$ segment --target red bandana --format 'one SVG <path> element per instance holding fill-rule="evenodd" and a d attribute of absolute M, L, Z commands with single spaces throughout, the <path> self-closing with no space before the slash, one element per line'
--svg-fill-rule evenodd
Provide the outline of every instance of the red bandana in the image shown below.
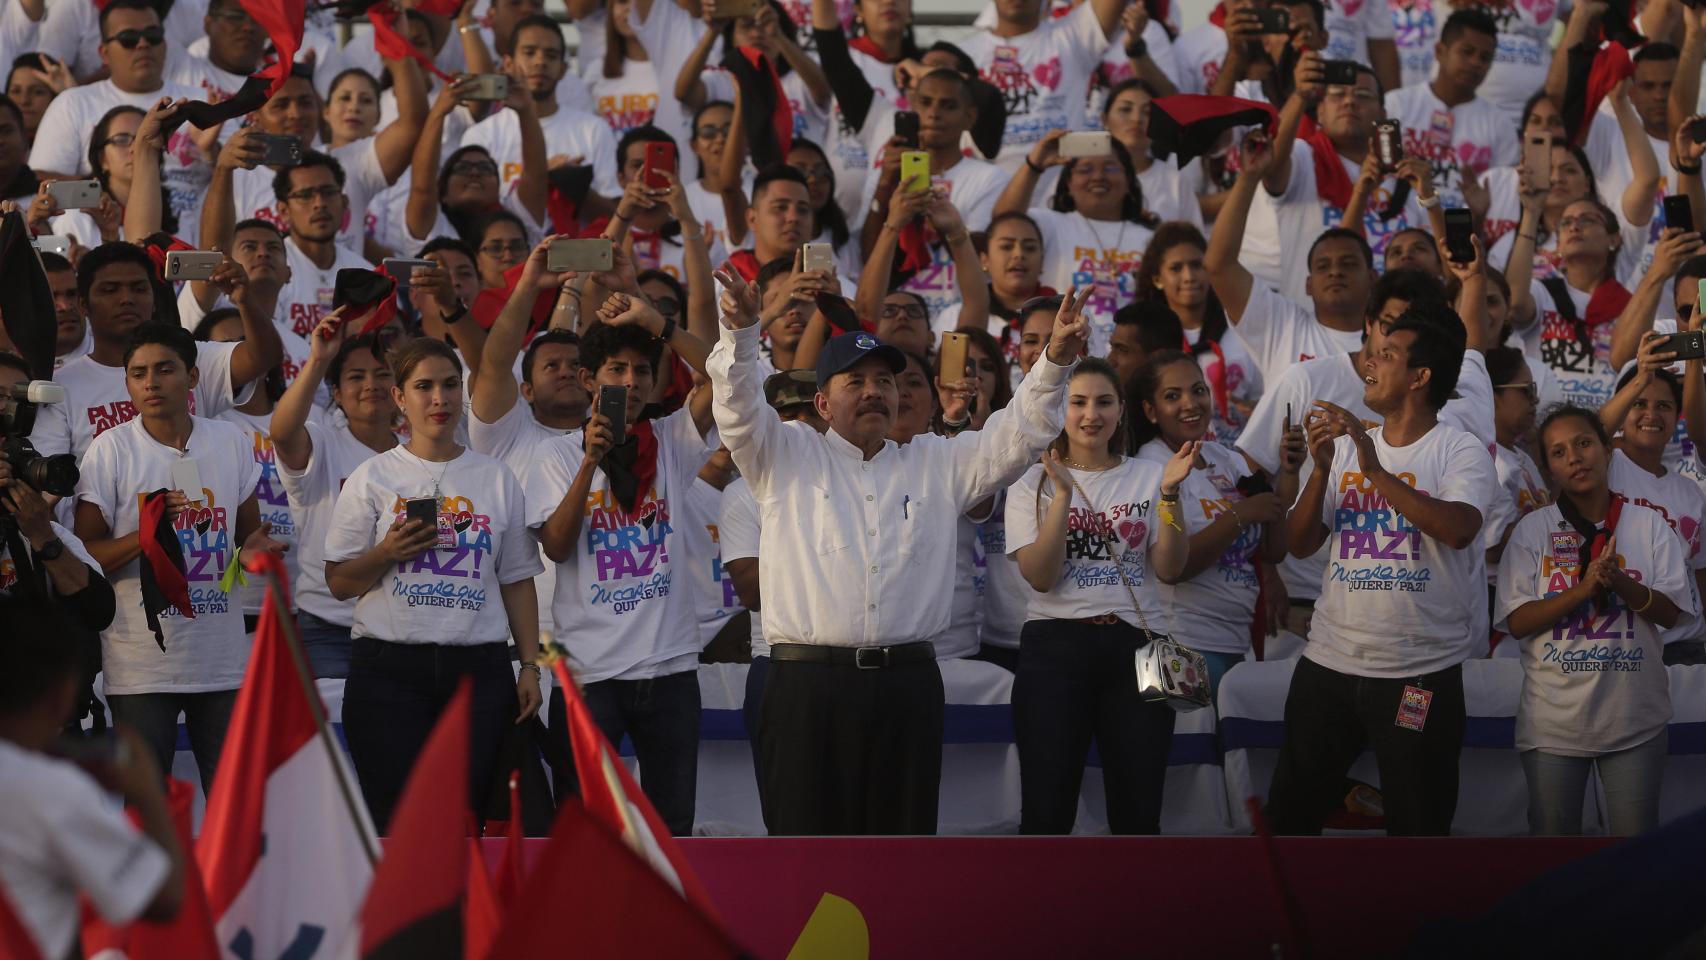
<path fill-rule="evenodd" d="M 504 271 L 505 287 L 482 289 L 469 309 L 472 317 L 483 329 L 490 330 L 502 309 L 509 299 L 526 265 L 526 260 Z M 529 340 L 535 333 L 548 325 L 557 295 L 557 289 L 548 289 L 540 292 L 533 306 L 531 314 L 532 319 L 527 336 Z"/>
<path fill-rule="evenodd" d="M 1302 121 L 1297 137 L 1307 144 L 1311 150 L 1319 199 L 1341 210 L 1348 207 L 1353 187 L 1353 181 L 1345 169 L 1339 154 L 1325 130 L 1306 117 Z"/>
<path fill-rule="evenodd" d="M 174 607 L 186 618 L 194 619 L 193 607 L 188 593 L 185 562 L 180 544 L 168 513 L 166 489 L 160 489 L 146 495 L 140 507 L 139 528 L 139 543 L 144 563 L 141 569 L 144 604 L 147 620 L 161 649 L 164 650 L 164 641 L 157 617 L 167 609 Z M 186 491 L 186 494 L 196 494 L 200 491 Z"/>
<path fill-rule="evenodd" d="M 867 35 L 862 34 L 847 40 L 848 49 L 859 51 L 885 64 L 893 64 L 899 61 L 888 57 L 874 41 Z"/>
<path fill-rule="evenodd" d="M 383 59 L 398 60 L 412 58 L 425 70 L 447 83 L 453 80 L 451 76 L 438 68 L 436 64 L 396 29 L 396 23 L 401 13 L 388 4 L 381 3 L 369 8 L 366 15 L 373 27 L 373 44 L 376 51 Z"/>
<path fill-rule="evenodd" d="M 1632 298 L 1630 292 L 1613 278 L 1602 283 L 1595 289 L 1588 302 L 1585 320 L 1590 325 L 1596 325 L 1616 320 L 1622 313 Z"/>
<path fill-rule="evenodd" d="M 184 242 L 176 237 L 162 232 L 149 237 L 144 244 L 144 248 L 154 267 L 156 275 L 165 283 L 166 255 L 171 252 L 196 251 L 197 248 Z"/>

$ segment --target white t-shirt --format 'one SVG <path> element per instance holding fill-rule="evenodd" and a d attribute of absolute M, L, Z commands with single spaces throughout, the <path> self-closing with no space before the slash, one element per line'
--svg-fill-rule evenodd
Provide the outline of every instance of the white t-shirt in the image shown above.
<path fill-rule="evenodd" d="M 1028 592 L 1027 620 L 1080 619 L 1114 613 L 1130 624 L 1164 634 L 1170 632 L 1166 608 L 1149 569 L 1149 553 L 1157 538 L 1160 520 L 1155 511 L 1162 475 L 1161 467 L 1147 460 L 1127 456 L 1117 467 L 1102 472 L 1068 469 L 1084 495 L 1075 492 L 1070 510 L 1061 578 L 1049 593 Z M 1040 464 L 1032 466 L 1008 491 L 1005 513 L 1007 531 L 1006 548 L 1011 556 L 1037 540 L 1040 518 L 1046 515 L 1055 493 Z M 1134 609 L 1128 582 L 1141 608 L 1141 617 Z M 1120 553 L 1116 559 L 1111 543 L 1118 540 Z"/>
<path fill-rule="evenodd" d="M 1401 66 L 1401 86 L 1407 87 L 1428 82 L 1433 78 L 1436 56 L 1434 49 L 1440 27 L 1452 9 L 1445 0 L 1386 0 L 1394 27 L 1394 38 Z"/>
<path fill-rule="evenodd" d="M 1148 227 L 1129 221 L 1092 221 L 1079 212 L 1063 213 L 1035 206 L 1027 211 L 1041 230 L 1044 248 L 1040 284 L 1062 291 L 1089 286 L 1095 288 L 1084 305 L 1091 327 L 1089 350 L 1092 356 L 1106 356 L 1114 322 L 1114 314 L 1136 297 L 1136 278 L 1143 254 L 1153 233 Z"/>
<path fill-rule="evenodd" d="M 1155 588 L 1166 608 L 1174 639 L 1195 650 L 1242 655 L 1250 646 L 1249 629 L 1259 589 L 1255 560 L 1262 532 L 1261 525 L 1245 526 L 1214 564 L 1188 580 L 1171 585 L 1158 581 Z M 1200 449 L 1206 465 L 1193 470 L 1181 487 L 1181 519 L 1187 534 L 1194 536 L 1245 498 L 1235 485 L 1251 472 L 1244 458 L 1229 447 L 1210 441 Z M 1153 439 L 1139 449 L 1137 457 L 1162 467 L 1175 453 L 1163 440 Z"/>
<path fill-rule="evenodd" d="M 1272 476 L 1280 467 L 1286 413 L 1289 406 L 1292 425 L 1302 424 L 1316 399 L 1330 401 L 1354 413 L 1371 429 L 1381 420 L 1363 401 L 1365 384 L 1361 373 L 1353 366 L 1350 355 L 1342 352 L 1288 366 L 1266 391 L 1240 436 L 1236 447 Z M 1325 551 L 1301 559 L 1288 554 L 1278 568 L 1291 601 L 1315 599 L 1319 595 L 1326 565 Z M 1306 457 L 1300 469 L 1299 490 L 1303 489 L 1313 471 L 1313 459 Z"/>
<path fill-rule="evenodd" d="M 1498 107 L 1480 97 L 1450 109 L 1435 95 L 1428 84 L 1422 83 L 1387 93 L 1385 106 L 1387 117 L 1402 122 L 1404 154 L 1429 159 L 1439 196 L 1446 207 L 1464 207 L 1460 181 L 1463 175 L 1477 176 L 1494 166 L 1515 166 L 1521 152 L 1515 125 Z"/>
<path fill-rule="evenodd" d="M 305 425 L 312 447 L 308 462 L 302 471 L 294 471 L 280 464 L 279 474 L 298 527 L 299 563 L 300 574 L 295 583 L 294 593 L 298 609 L 328 622 L 347 627 L 354 624 L 356 600 L 340 601 L 331 596 L 325 580 L 326 545 L 339 492 L 355 469 L 377 454 L 346 430 L 310 419 Z"/>
<path fill-rule="evenodd" d="M 621 76 L 607 79 L 604 75 L 605 60 L 601 57 L 588 63 L 586 78 L 594 104 L 593 113 L 607 123 L 618 140 L 629 130 L 648 124 L 657 125 L 660 98 L 659 91 L 663 88 L 653 61 L 624 60 Z M 680 123 L 681 111 L 676 110 L 673 126 L 660 128 L 675 138 L 678 145 L 688 144 Z M 673 94 L 675 78 L 670 76 L 668 83 Z"/>
<path fill-rule="evenodd" d="M 560 104 L 556 112 L 540 120 L 548 161 L 553 156 L 580 157 L 582 163 L 593 167 L 592 191 L 613 199 L 622 193 L 616 177 L 616 140 L 607 124 L 596 115 Z M 500 167 L 501 193 L 514 193 L 520 175 L 522 158 L 519 122 L 513 110 L 503 109 L 476 124 L 464 135 L 463 146 L 483 146 Z"/>
<path fill-rule="evenodd" d="M 276 316 L 281 333 L 294 336 L 305 341 L 324 316 L 333 310 L 336 277 L 339 270 L 356 268 L 371 270 L 374 266 L 358 253 L 340 244 L 334 245 L 335 255 L 334 264 L 323 271 L 288 236 L 284 244 L 291 275 L 290 280 L 282 289 L 279 295 Z"/>
<path fill-rule="evenodd" d="M 1345 354 L 1360 351 L 1362 342 L 1362 331 L 1337 330 L 1320 323 L 1314 315 L 1313 305 L 1293 301 L 1259 282 L 1254 282 L 1241 317 L 1236 320 L 1233 328 L 1255 361 L 1265 382 L 1273 383 L 1290 367 L 1298 362 L 1335 354 Z"/>
<path fill-rule="evenodd" d="M 1706 569 L 1706 551 L 1702 551 L 1702 522 L 1706 517 L 1706 495 L 1693 480 L 1675 471 L 1667 471 L 1663 476 L 1654 476 L 1636 464 L 1621 450 L 1614 450 L 1608 467 L 1608 486 L 1631 502 L 1657 512 L 1679 537 L 1684 546 L 1684 556 L 1690 570 Z"/>
<path fill-rule="evenodd" d="M 696 477 L 683 498 L 681 531 L 688 582 L 693 596 L 700 648 L 710 644 L 730 616 L 740 611 L 742 607 L 732 581 L 725 572 L 720 551 L 720 521 L 722 492 L 704 480 Z"/>
<path fill-rule="evenodd" d="M 571 431 L 550 428 L 537 421 L 529 405 L 519 395 L 509 411 L 492 424 L 485 424 L 473 411 L 471 401 L 463 421 L 467 428 L 469 446 L 477 452 L 496 458 L 503 462 L 519 480 L 524 480 L 531 463 L 547 447 L 561 442 Z M 552 625 L 551 613 L 556 577 L 549 570 L 535 578 L 541 630 L 550 632 Z M 518 354 L 516 377 L 519 384 L 522 355 Z M 548 565 L 541 548 L 541 563 Z"/>
<path fill-rule="evenodd" d="M 1672 714 L 1659 630 L 1613 594 L 1605 612 L 1588 603 L 1568 614 L 1550 629 L 1519 640 L 1524 678 L 1516 719 L 1516 748 L 1576 756 L 1593 756 L 1634 747 L 1662 731 Z M 1508 617 L 1525 604 L 1565 592 L 1576 583 L 1585 560 L 1581 536 L 1566 524 L 1557 505 L 1546 505 L 1518 522 L 1501 558 L 1495 616 L 1501 629 L 1508 629 Z M 1654 511 L 1626 503 L 1615 528 L 1620 566 L 1626 574 L 1665 596 L 1682 611 L 1678 626 L 1698 618 L 1699 606 L 1684 564 L 1684 545 Z"/>
<path fill-rule="evenodd" d="M 238 510 L 254 493 L 261 473 L 247 431 L 233 423 L 195 417 L 186 452 L 178 452 L 149 436 L 141 420 L 128 421 L 96 438 L 82 460 L 76 500 L 96 505 L 115 539 L 138 531 L 142 496 L 154 490 L 175 488 L 173 464 L 194 460 L 204 490 L 184 492 L 198 501 L 172 521 L 182 550 L 193 618 L 170 606 L 158 617 L 165 643 L 162 650 L 148 624 L 143 607 L 140 558 L 108 574 L 117 598 L 114 621 L 102 635 L 102 665 L 108 694 L 185 693 L 236 689 L 241 684 L 249 650 L 241 608 L 220 587 L 221 578 L 237 554 L 236 527 Z"/>
<path fill-rule="evenodd" d="M 1550 502 L 1551 498 L 1538 467 L 1525 451 L 1494 444 L 1495 477 L 1499 485 L 1499 494 L 1491 504 L 1483 527 L 1481 541 L 1483 550 L 1489 550 L 1498 545 L 1515 523 L 1536 509 Z M 1497 582 L 1497 566 L 1488 569 L 1489 584 Z"/>
<path fill-rule="evenodd" d="M 81 459 L 97 436 L 136 417 L 136 411 L 127 390 L 124 368 L 97 363 L 89 354 L 64 363 L 55 373 L 54 380 L 66 390 L 65 403 L 40 405 L 31 438 L 41 455 L 73 453 Z M 252 385 L 234 396 L 231 381 L 231 358 L 239 344 L 232 343 L 197 342 L 198 383 L 190 395 L 190 412 L 201 417 L 215 417 L 248 398 Z"/>
<path fill-rule="evenodd" d="M 994 161 L 1010 172 L 1015 172 L 1032 146 L 1054 129 L 1078 130 L 1086 127 L 1087 93 L 1091 75 L 1109 43 L 1092 6 L 1087 3 L 1069 15 L 1055 19 L 1044 18 L 1034 30 L 1021 36 L 999 37 L 989 30 L 981 30 L 960 41 L 960 48 L 974 61 L 982 78 L 1001 91 L 1007 110 L 1007 121 L 1001 151 Z"/>
<path fill-rule="evenodd" d="M 280 473 L 270 435 L 270 415 L 252 415 L 233 409 L 222 414 L 220 418 L 238 425 L 248 433 L 254 460 L 259 471 L 255 494 L 261 521 L 271 525 L 267 535 L 272 539 L 286 544 L 287 549 L 281 556 L 291 585 L 299 584 L 299 532 Z M 265 578 L 250 576 L 247 584 L 239 588 L 243 614 L 254 615 L 260 614 L 265 594 Z"/>
<path fill-rule="evenodd" d="M 1203 191 L 1201 165 L 1196 158 L 1182 168 L 1177 165 L 1177 156 L 1167 160 L 1152 162 L 1148 169 L 1138 173 L 1137 177 L 1142 191 L 1144 208 L 1153 213 L 1162 221 L 1187 221 L 1202 230 L 1205 226 L 1198 197 Z"/>
<path fill-rule="evenodd" d="M 165 82 L 159 90 L 146 93 L 121 92 L 110 79 L 71 88 L 54 98 L 42 116 L 29 157 L 29 166 L 37 171 L 90 176 L 88 157 L 90 139 L 100 119 L 113 108 L 128 105 L 147 111 L 164 97 L 200 100 L 205 96 L 199 88 Z M 212 174 L 211 167 L 190 138 L 192 128 L 184 124 L 169 139 L 164 157 L 163 180 L 180 221 L 199 218 L 201 203 Z"/>
<path fill-rule="evenodd" d="M 985 565 L 986 584 L 984 591 L 980 643 L 996 647 L 1016 650 L 1032 589 L 1020 573 L 1017 562 L 1006 550 L 1006 529 L 1005 506 L 1007 491 L 996 494 L 995 503 L 990 517 L 978 525 Z"/>
<path fill-rule="evenodd" d="M 1532 282 L 1530 288 L 1536 311 L 1536 320 L 1520 333 L 1525 353 L 1542 361 L 1554 375 L 1558 399 L 1596 410 L 1610 400 L 1615 393 L 1616 375 L 1609 362 L 1614 321 L 1588 326 L 1590 344 L 1578 340 L 1575 324 L 1562 315 L 1550 290 L 1538 282 Z M 1591 295 L 1565 283 L 1576 315 L 1584 324 Z"/>
<path fill-rule="evenodd" d="M 520 483 L 502 462 L 467 449 L 448 463 L 427 462 L 400 446 L 370 458 L 351 474 L 339 494 L 325 543 L 325 560 L 336 563 L 357 558 L 378 543 L 405 512 L 406 499 L 438 496 L 441 545 L 395 567 L 357 599 L 352 637 L 372 637 L 398 643 L 469 645 L 507 642 L 510 627 L 499 587 L 531 578 L 543 570 L 533 543 L 525 532 L 525 505 Z"/>
<path fill-rule="evenodd" d="M 962 515 L 957 523 L 955 558 L 955 578 L 949 627 L 933 641 L 938 660 L 965 658 L 978 652 L 987 585 L 987 565 L 978 525 Z"/>
<path fill-rule="evenodd" d="M 1326 0 L 1324 26 L 1329 37 L 1323 56 L 1330 59 L 1354 60 L 1360 63 L 1369 63 L 1368 40 L 1394 39 L 1394 24 L 1384 3 L 1379 0 Z"/>
<path fill-rule="evenodd" d="M 1327 565 L 1304 656 L 1329 669 L 1356 676 L 1399 678 L 1435 672 L 1462 662 L 1486 638 L 1485 561 L 1478 536 L 1467 548 L 1454 549 L 1420 531 L 1398 513 L 1362 474 L 1354 441 L 1339 437 L 1323 502 L 1323 520 L 1330 531 L 1318 555 L 1325 555 Z M 1473 506 L 1484 518 L 1497 491 L 1492 458 L 1480 440 L 1441 423 L 1419 439 L 1401 448 L 1387 444 L 1381 427 L 1369 431 L 1384 469 L 1419 491 L 1437 499 Z"/>
<path fill-rule="evenodd" d="M 578 543 L 568 560 L 556 565 L 555 635 L 565 643 L 583 684 L 613 678 L 642 679 L 696 669 L 699 644 L 692 589 L 676 582 L 677 563 L 688 546 L 674 535 L 682 522 L 673 505 L 692 484 L 714 445 L 715 432 L 701 436 L 689 411 L 685 408 L 652 423 L 656 440 L 656 478 L 651 489 L 640 494 L 631 513 L 619 507 L 602 467 L 594 472 Z M 542 529 L 569 490 L 585 456 L 580 435 L 572 436 L 539 452 L 526 477 L 529 526 Z"/>
<path fill-rule="evenodd" d="M 932 186 L 948 188 L 950 200 L 961 215 L 968 231 L 987 230 L 994 204 L 1010 177 L 993 164 L 967 157 L 960 160 L 951 168 L 932 177 Z M 962 300 L 952 253 L 945 241 L 937 239 L 934 227 L 926 225 L 926 234 L 929 239 L 932 262 L 907 280 L 899 289 L 915 293 L 923 298 L 932 317 Z M 877 177 L 868 178 L 857 209 L 869 210 L 875 196 Z M 896 264 L 904 260 L 904 253 L 897 249 L 894 255 Z M 857 247 L 858 239 L 856 234 L 848 243 Z"/>
<path fill-rule="evenodd" d="M 718 534 L 721 564 L 743 559 L 759 559 L 759 513 L 756 501 L 745 478 L 737 477 L 724 489 L 719 513 Z M 764 637 L 761 610 L 750 610 L 751 626 L 751 657 L 768 656 L 768 645 Z"/>
<path fill-rule="evenodd" d="M 1458 382 L 1453 396 L 1438 413 L 1440 423 L 1455 427 L 1472 435 L 1489 449 L 1497 445 L 1497 435 L 1493 414 L 1494 396 L 1491 380 L 1486 368 L 1484 356 L 1477 350 L 1466 350 L 1460 368 Z"/>
<path fill-rule="evenodd" d="M 71 956 L 82 921 L 82 898 L 86 897 L 106 921 L 120 927 L 139 917 L 166 880 L 172 866 L 165 852 L 133 826 L 121 807 L 86 773 L 74 764 L 19 747 L 0 738 L 0 883 L 7 901 L 44 958 Z"/>
<path fill-rule="evenodd" d="M 1224 29 L 1212 23 L 1202 23 L 1182 33 L 1174 43 L 1172 51 L 1178 69 L 1174 79 L 1180 93 L 1206 94 L 1218 77 L 1228 50 L 1228 43 Z"/>
<path fill-rule="evenodd" d="M 343 191 L 347 201 L 345 215 L 336 238 L 340 246 L 358 254 L 363 250 L 363 242 L 368 230 L 369 208 L 374 198 L 392 186 L 380 164 L 375 137 L 370 136 L 328 151 L 338 162 L 346 176 Z M 233 170 L 233 206 L 236 222 L 251 218 L 261 219 L 289 232 L 289 223 L 281 213 L 274 185 L 277 171 L 265 165 L 249 169 Z"/>

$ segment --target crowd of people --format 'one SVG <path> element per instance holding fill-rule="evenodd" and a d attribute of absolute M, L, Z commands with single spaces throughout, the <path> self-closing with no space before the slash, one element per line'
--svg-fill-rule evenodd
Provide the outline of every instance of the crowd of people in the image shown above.
<path fill-rule="evenodd" d="M 1070 832 L 1089 746 L 1099 750 L 1114 833 L 1156 833 L 1174 711 L 1138 693 L 1133 656 L 1162 635 L 1201 654 L 1215 690 L 1265 635 L 1302 639 L 1268 811 L 1280 832 L 1319 832 L 1357 755 L 1374 750 L 1391 833 L 1449 833 L 1465 722 L 1463 661 L 1520 656 L 1524 677 L 1517 727 L 1535 832 L 1579 832 L 1584 779 L 1597 767 L 1614 833 L 1653 826 L 1670 709 L 1665 665 L 1706 662 L 1699 595 L 1706 417 L 1699 344 L 1706 123 L 1699 115 L 1706 9 L 1667 1 L 1551 6 L 1228 0 L 1183 33 L 1165 2 L 997 0 L 959 42 L 917 43 L 909 0 L 714 1 L 568 0 L 579 49 L 538 0 L 380 7 L 407 45 L 364 31 L 340 46 L 330 8 L 311 8 L 295 66 L 253 112 L 200 128 L 195 105 L 230 101 L 273 53 L 273 41 L 239 0 L 9 0 L 0 7 L 0 190 L 36 239 L 56 310 L 54 374 L 66 400 L 38 408 L 34 448 L 77 459 L 75 492 L 48 497 L 0 462 L 7 535 L 0 587 L 59 599 L 96 643 L 105 707 L 167 768 L 183 721 L 204 787 L 212 782 L 263 594 L 233 576 L 243 551 L 281 552 L 292 574 L 294 620 L 316 677 L 344 679 L 343 726 L 363 795 L 381 832 L 430 728 L 461 677 L 473 677 L 475 790 L 498 774 L 508 731 L 541 711 L 541 637 L 561 645 L 605 735 L 632 741 L 646 792 L 672 832 L 693 830 L 702 660 L 750 660 L 745 708 L 766 824 L 775 834 L 935 832 L 947 663 L 1010 671 L 1025 833 Z M 178 282 L 161 265 L 179 250 L 219 251 L 211 276 Z M 607 240 L 608 261 L 568 270 L 554 260 L 565 239 Z M 349 277 L 384 264 L 396 293 L 376 306 Z M 97 181 L 99 200 L 65 210 L 56 183 Z M 7 343 L 0 386 L 29 380 L 33 364 Z M 178 577 L 160 568 L 161 542 L 176 543 Z"/>

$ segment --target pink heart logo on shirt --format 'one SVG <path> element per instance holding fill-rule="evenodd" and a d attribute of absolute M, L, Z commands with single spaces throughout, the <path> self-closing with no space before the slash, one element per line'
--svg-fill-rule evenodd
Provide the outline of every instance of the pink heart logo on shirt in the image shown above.
<path fill-rule="evenodd" d="M 1117 531 L 1120 538 L 1126 545 L 1128 550 L 1140 549 L 1147 537 L 1147 523 L 1141 519 L 1134 521 L 1123 521 L 1118 524 Z"/>
<path fill-rule="evenodd" d="M 1037 85 L 1052 91 L 1058 89 L 1062 79 L 1063 73 L 1060 64 L 1060 60 L 1058 56 L 1044 63 L 1037 65 L 1033 71 L 1033 76 Z"/>

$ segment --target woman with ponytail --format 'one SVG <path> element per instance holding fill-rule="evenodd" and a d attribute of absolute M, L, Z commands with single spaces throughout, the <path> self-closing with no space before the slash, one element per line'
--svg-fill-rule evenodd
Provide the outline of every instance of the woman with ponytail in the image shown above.
<path fill-rule="evenodd" d="M 1608 483 L 1611 443 L 1595 412 L 1566 405 L 1551 412 L 1540 427 L 1540 450 L 1557 489 L 1557 502 L 1534 510 L 1517 523 L 1505 548 L 1499 568 L 1495 626 L 1517 638 L 1525 677 L 1517 711 L 1515 741 L 1528 783 L 1530 832 L 1543 835 L 1572 835 L 1581 833 L 1583 799 L 1589 774 L 1596 769 L 1604 790 L 1608 833 L 1634 835 L 1656 826 L 1671 709 L 1668 678 L 1662 664 L 1661 633 L 1698 616 L 1698 601 L 1686 574 L 1683 545 L 1658 512 L 1628 501 Z"/>

